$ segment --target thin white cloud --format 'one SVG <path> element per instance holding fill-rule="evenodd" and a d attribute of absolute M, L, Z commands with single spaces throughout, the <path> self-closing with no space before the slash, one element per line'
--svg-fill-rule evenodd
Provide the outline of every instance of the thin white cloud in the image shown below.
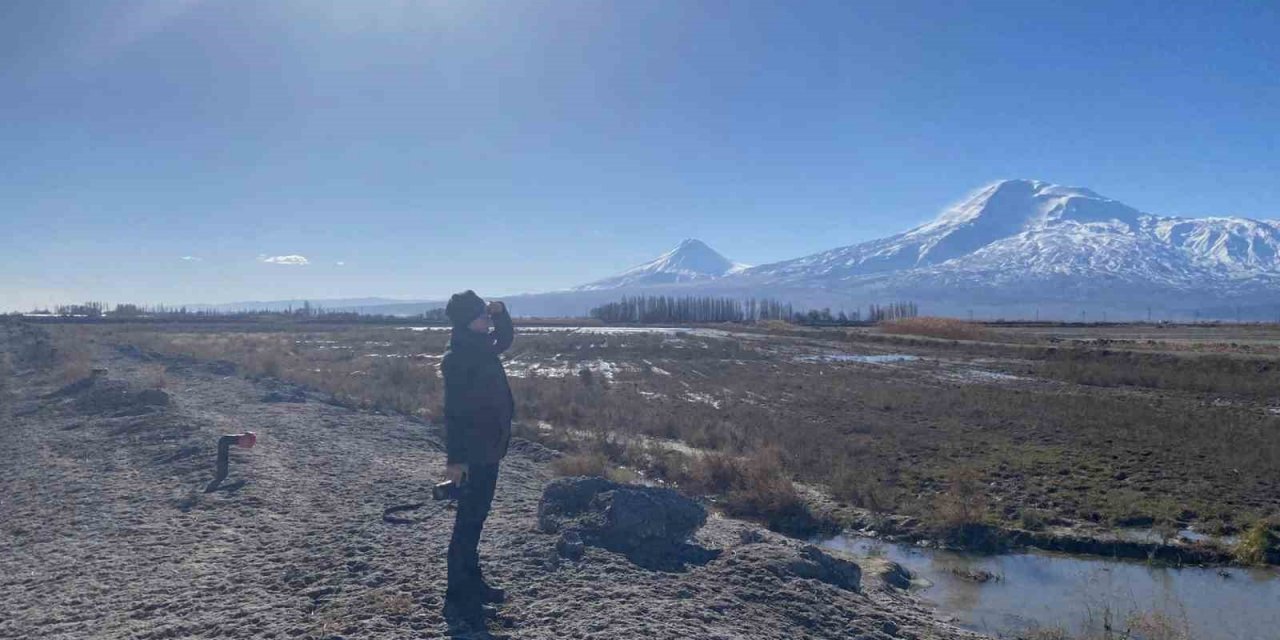
<path fill-rule="evenodd" d="M 259 255 L 258 260 L 265 263 L 294 266 L 304 266 L 311 263 L 306 257 L 299 255 L 293 255 L 271 256 Z"/>
<path fill-rule="evenodd" d="M 189 262 L 200 261 L 203 259 L 193 256 L 181 256 L 181 260 Z"/>
<path fill-rule="evenodd" d="M 345 266 L 345 261 L 337 261 L 336 264 L 338 266 Z"/>

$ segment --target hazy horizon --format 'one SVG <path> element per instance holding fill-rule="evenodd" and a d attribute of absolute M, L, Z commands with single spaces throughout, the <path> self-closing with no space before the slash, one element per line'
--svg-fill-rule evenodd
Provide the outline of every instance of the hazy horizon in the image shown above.
<path fill-rule="evenodd" d="M 0 311 L 86 301 L 186 304 L 256 300 L 360 298 L 438 299 L 464 287 L 498 296 L 560 289 L 610 276 L 655 257 L 688 236 L 700 239 L 735 262 L 766 264 L 896 233 L 922 222 L 978 187 L 1001 178 L 1032 178 L 1092 189 L 1145 211 L 1167 215 L 1280 217 L 1279 119 L 1278 8 L 1179 4 L 970 5 L 810 3 L 479 3 L 374 1 L 357 5 L 251 4 L 148 0 L 95 5 L 67 2 L 11 2 L 0 8 L 0 77 L 7 91 L 0 105 L 8 147 L 0 191 Z"/>

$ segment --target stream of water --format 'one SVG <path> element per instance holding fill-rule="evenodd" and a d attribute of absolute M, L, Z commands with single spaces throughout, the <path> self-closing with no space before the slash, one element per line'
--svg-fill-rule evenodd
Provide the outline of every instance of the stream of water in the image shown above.
<path fill-rule="evenodd" d="M 820 544 L 860 556 L 879 555 L 902 565 L 927 585 L 919 588 L 918 595 L 961 626 L 1001 637 L 1016 637 L 1020 633 L 1039 628 L 1062 628 L 1074 633 L 1096 630 L 1108 616 L 1116 629 L 1123 630 L 1130 615 L 1157 613 L 1188 629 L 1196 640 L 1275 640 L 1280 638 L 1280 570 L 1273 568 L 1170 568 L 1132 561 L 1073 556 L 1036 551 L 989 556 L 937 550 L 852 536 L 839 536 Z M 972 578 L 981 573 L 992 577 L 983 583 Z"/>

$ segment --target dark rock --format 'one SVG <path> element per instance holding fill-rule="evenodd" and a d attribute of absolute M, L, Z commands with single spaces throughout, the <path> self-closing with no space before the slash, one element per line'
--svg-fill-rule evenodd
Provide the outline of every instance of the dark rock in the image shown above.
<path fill-rule="evenodd" d="M 953 568 L 949 571 L 957 577 L 963 580 L 975 583 L 984 583 L 992 581 L 1000 581 L 999 577 L 988 571 L 980 569 L 969 569 Z"/>
<path fill-rule="evenodd" d="M 904 590 L 908 589 L 911 585 L 912 576 L 909 570 L 895 562 L 890 562 L 886 570 L 881 574 L 881 578 L 884 583 L 891 587 Z"/>
<path fill-rule="evenodd" d="M 265 403 L 305 403 L 307 399 L 306 393 L 299 389 L 293 389 L 285 391 L 270 391 L 261 398 L 261 401 Z"/>
<path fill-rule="evenodd" d="M 237 370 L 237 365 L 233 362 L 221 360 L 216 360 L 204 364 L 206 370 L 214 375 L 231 376 L 236 374 Z"/>
<path fill-rule="evenodd" d="M 51 397 L 73 397 L 76 405 L 80 410 L 91 413 L 104 413 L 119 416 L 132 416 L 152 412 L 156 409 L 170 405 L 170 395 L 160 389 L 147 389 L 136 391 L 123 381 L 107 379 L 104 369 L 102 373 L 98 373 L 68 385 L 54 393 Z"/>
<path fill-rule="evenodd" d="M 261 397 L 261 402 L 272 403 L 304 403 L 309 399 L 306 389 L 302 386 L 274 379 L 266 379 L 263 384 L 267 387 L 267 393 Z"/>
<path fill-rule="evenodd" d="M 708 514 L 702 506 L 670 489 L 624 485 L 596 477 L 560 478 L 546 485 L 538 510 L 538 525 L 543 532 L 552 533 L 572 530 L 580 535 L 584 543 L 622 553 L 641 566 L 663 569 L 677 569 L 688 563 L 707 562 L 715 553 L 685 543 L 705 521 Z"/>
<path fill-rule="evenodd" d="M 136 403 L 147 406 L 169 406 L 171 399 L 169 394 L 162 390 L 156 389 L 147 389 L 136 393 L 135 398 Z"/>

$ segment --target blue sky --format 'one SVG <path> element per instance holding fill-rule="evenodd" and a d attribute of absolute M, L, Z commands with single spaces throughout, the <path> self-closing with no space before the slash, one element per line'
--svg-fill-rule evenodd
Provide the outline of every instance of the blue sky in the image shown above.
<path fill-rule="evenodd" d="M 429 2 L 405 0 L 234 2 L 187 0 L 97 3 L 12 0 L 0 8 L 0 310 L 87 299 L 168 303 L 369 296 L 434 297 L 469 286 L 486 295 L 552 289 L 597 279 L 651 258 L 686 237 L 698 237 L 733 259 L 758 265 L 902 231 L 991 180 L 1022 176 L 1087 187 L 1152 213 L 1280 218 L 1280 6 L 1275 3 L 1020 2 Z M 305 265 L 263 261 L 293 254 L 308 259 Z"/>

